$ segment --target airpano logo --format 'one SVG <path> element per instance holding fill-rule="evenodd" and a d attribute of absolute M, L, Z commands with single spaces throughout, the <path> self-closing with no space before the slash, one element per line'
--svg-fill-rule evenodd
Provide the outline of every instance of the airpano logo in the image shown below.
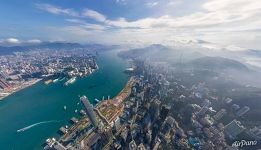
<path fill-rule="evenodd" d="M 252 141 L 240 140 L 242 141 L 236 141 L 231 145 L 234 147 L 242 147 L 240 148 L 247 146 L 253 146 L 257 145 L 258 142 L 256 140 Z"/>

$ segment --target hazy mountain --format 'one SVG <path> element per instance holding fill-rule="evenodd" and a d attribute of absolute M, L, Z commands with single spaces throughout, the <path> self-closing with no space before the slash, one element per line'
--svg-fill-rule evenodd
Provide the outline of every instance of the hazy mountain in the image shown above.
<path fill-rule="evenodd" d="M 192 67 L 196 68 L 212 70 L 220 71 L 223 70 L 234 70 L 249 71 L 248 67 L 240 62 L 235 60 L 230 59 L 221 57 L 212 57 L 204 56 L 206 57 L 202 57 L 191 61 L 187 64 L 194 66 Z"/>
<path fill-rule="evenodd" d="M 188 48 L 184 47 L 169 47 L 159 44 L 154 44 L 144 48 L 132 49 L 127 51 L 123 51 L 119 53 L 119 56 L 126 58 L 133 58 L 131 59 L 140 58 L 144 58 L 149 59 L 155 61 L 165 61 L 170 63 L 173 64 L 181 62 L 186 62 L 194 59 L 199 58 L 203 56 L 200 52 L 192 50 Z"/>
<path fill-rule="evenodd" d="M 242 51 L 241 54 L 244 54 L 250 56 L 257 57 L 261 57 L 261 50 L 249 49 L 250 50 Z"/>
<path fill-rule="evenodd" d="M 76 48 L 87 48 L 91 50 L 101 51 L 108 50 L 118 47 L 114 45 L 113 46 L 109 46 L 100 44 L 88 44 L 84 45 L 77 43 L 58 42 L 43 42 L 43 43 L 27 45 L 19 46 L 12 46 L 8 47 L 4 46 L 0 46 L 0 55 L 5 55 L 12 54 L 15 52 L 21 52 L 31 50 L 46 49 L 63 50 L 70 50 Z"/>
<path fill-rule="evenodd" d="M 11 54 L 15 52 L 18 52 L 23 51 L 27 48 L 21 46 L 17 46 L 7 47 L 0 46 L 0 55 L 6 55 Z"/>
<path fill-rule="evenodd" d="M 159 44 L 154 44 L 147 47 L 143 48 L 132 49 L 127 51 L 123 51 L 119 53 L 119 56 L 126 58 L 130 58 L 147 57 L 152 57 L 153 55 L 157 55 L 159 53 L 164 53 L 172 51 L 169 48 Z"/>

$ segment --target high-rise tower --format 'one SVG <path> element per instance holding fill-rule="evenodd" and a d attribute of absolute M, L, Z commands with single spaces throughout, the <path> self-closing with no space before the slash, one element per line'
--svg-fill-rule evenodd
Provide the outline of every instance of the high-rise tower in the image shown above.
<path fill-rule="evenodd" d="M 226 125 L 224 129 L 225 133 L 229 136 L 229 138 L 233 139 L 234 138 L 238 135 L 245 130 L 245 128 L 241 123 L 240 121 L 234 120 L 233 121 Z"/>
<path fill-rule="evenodd" d="M 80 99 L 82 103 L 83 104 L 87 115 L 92 124 L 95 128 L 98 127 L 98 123 L 93 110 L 93 107 L 90 103 L 87 97 L 86 96 L 82 96 Z"/>

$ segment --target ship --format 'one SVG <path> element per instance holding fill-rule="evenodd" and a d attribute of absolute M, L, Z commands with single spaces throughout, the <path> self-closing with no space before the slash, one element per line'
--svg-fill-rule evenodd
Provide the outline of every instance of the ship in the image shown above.
<path fill-rule="evenodd" d="M 72 84 L 76 81 L 76 77 L 73 77 L 71 78 L 67 81 L 66 81 L 64 85 L 67 86 L 70 84 Z"/>
<path fill-rule="evenodd" d="M 128 73 L 133 73 L 135 69 L 132 67 L 128 67 L 130 68 L 126 68 L 124 71 L 124 73 L 130 74 Z"/>
<path fill-rule="evenodd" d="M 60 81 L 62 81 L 66 78 L 64 77 L 59 80 Z"/>
<path fill-rule="evenodd" d="M 95 100 L 98 104 L 99 102 L 99 101 L 96 97 Z"/>
<path fill-rule="evenodd" d="M 52 82 L 54 81 L 50 79 L 50 80 L 45 81 L 44 83 L 47 85 L 51 83 Z"/>
<path fill-rule="evenodd" d="M 53 83 L 55 83 L 59 81 L 58 77 L 57 79 L 55 79 L 54 78 Z"/>

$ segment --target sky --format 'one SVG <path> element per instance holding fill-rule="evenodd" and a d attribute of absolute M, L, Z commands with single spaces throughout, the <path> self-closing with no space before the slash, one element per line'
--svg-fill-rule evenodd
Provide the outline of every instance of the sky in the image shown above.
<path fill-rule="evenodd" d="M 123 44 L 131 44 L 135 45 L 150 44 L 161 44 L 188 43 L 192 42 L 199 43 L 206 42 L 211 49 L 217 46 L 226 47 L 238 50 L 241 49 L 261 49 L 261 0 L 7 0 L 0 0 L 0 44 L 38 43 L 42 41 L 64 41 L 84 43 Z"/>

